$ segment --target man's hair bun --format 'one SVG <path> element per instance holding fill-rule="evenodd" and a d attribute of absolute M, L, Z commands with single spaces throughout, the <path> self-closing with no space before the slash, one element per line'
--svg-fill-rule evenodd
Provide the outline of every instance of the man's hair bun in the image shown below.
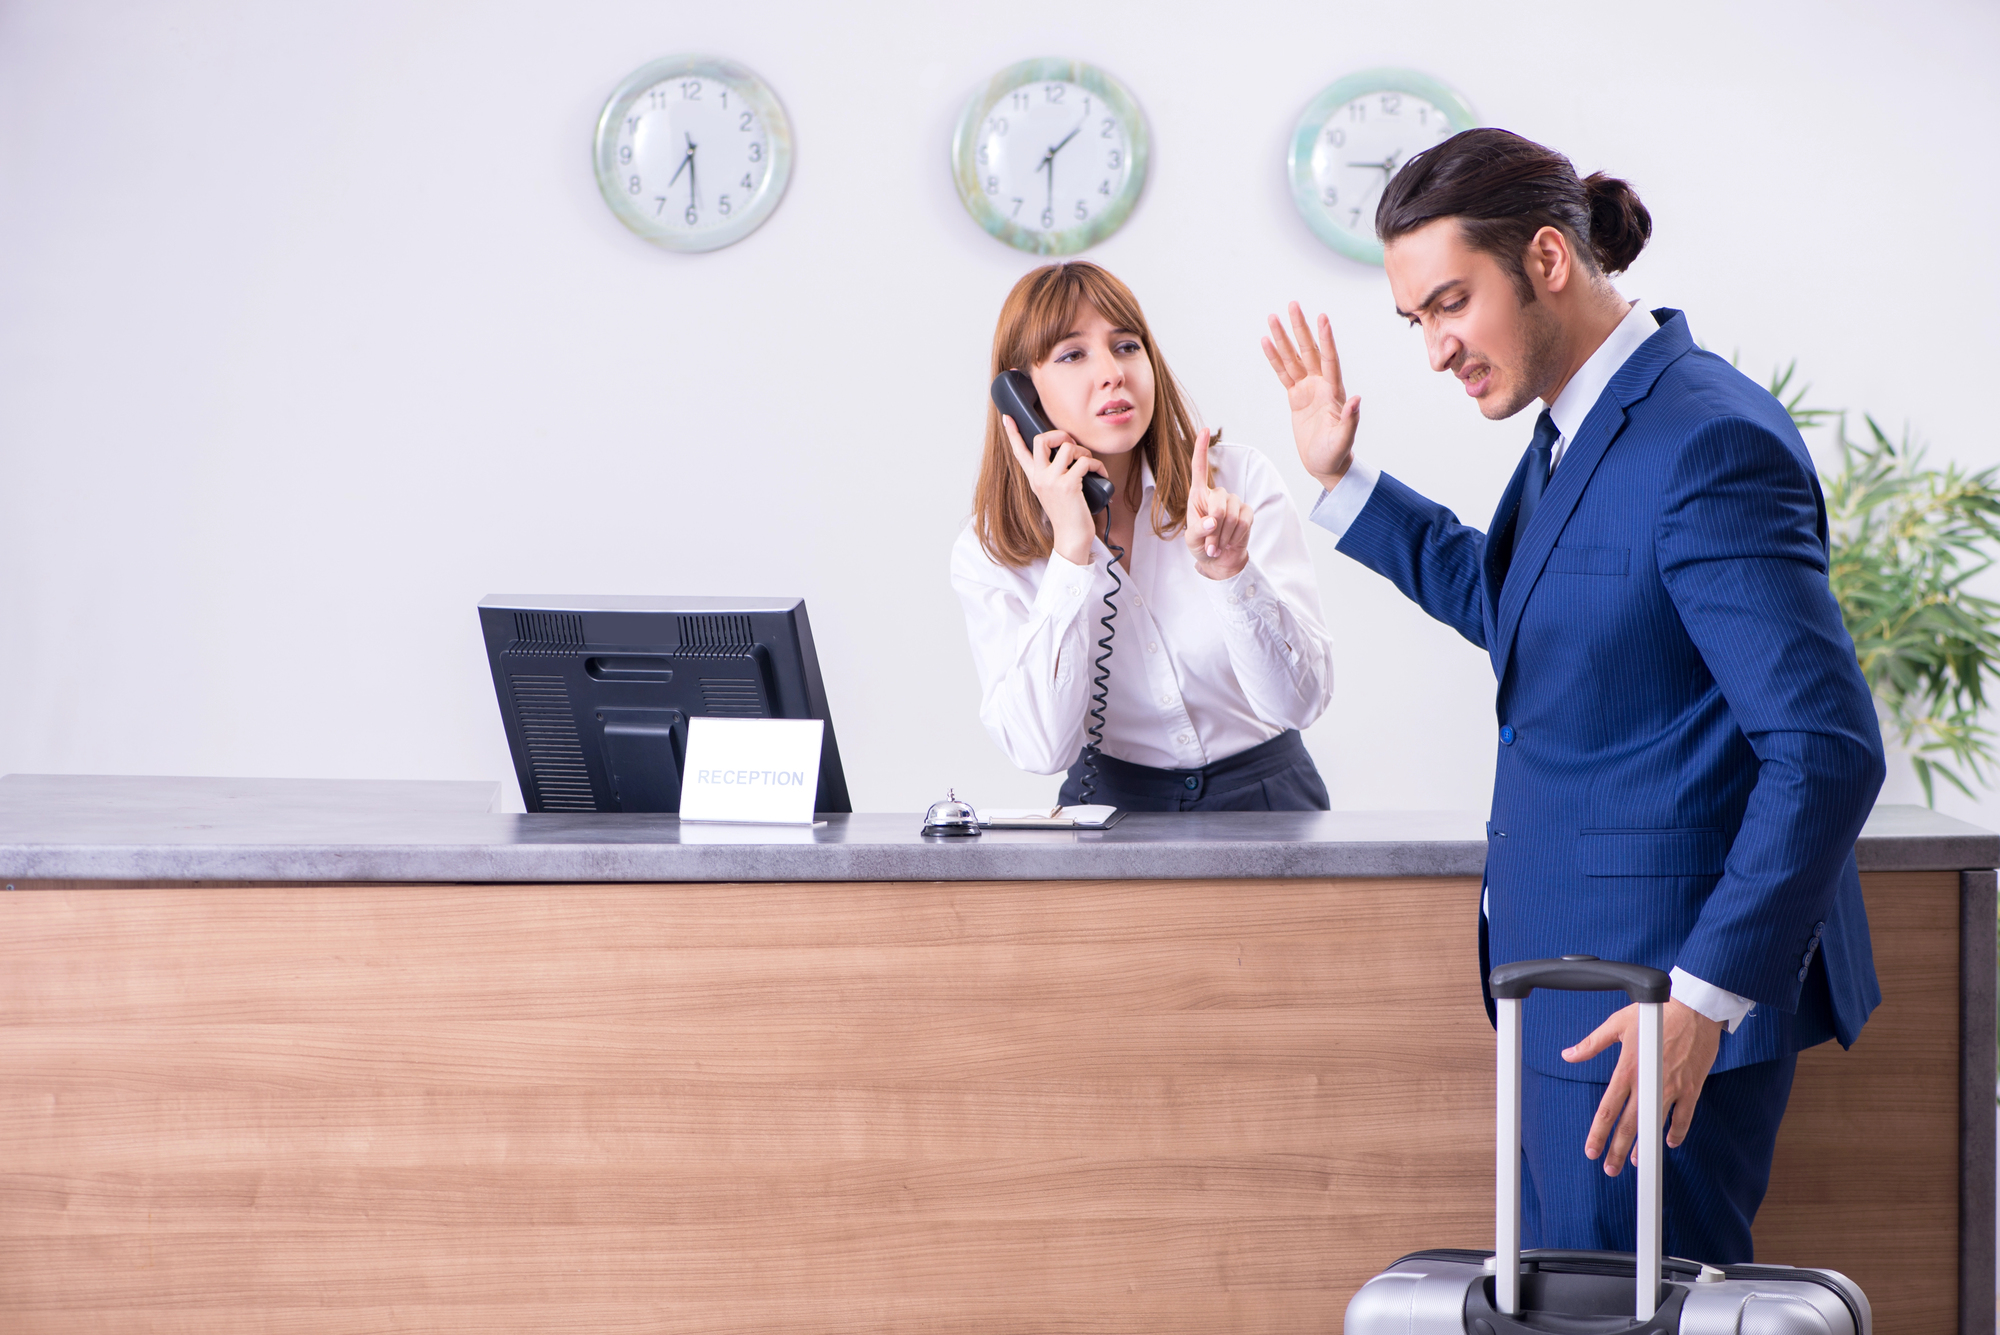
<path fill-rule="evenodd" d="M 1628 268 L 1645 247 L 1652 233 L 1651 215 L 1628 182 L 1597 171 L 1583 180 L 1589 212 L 1589 243 L 1602 271 L 1608 274 L 1617 274 Z"/>

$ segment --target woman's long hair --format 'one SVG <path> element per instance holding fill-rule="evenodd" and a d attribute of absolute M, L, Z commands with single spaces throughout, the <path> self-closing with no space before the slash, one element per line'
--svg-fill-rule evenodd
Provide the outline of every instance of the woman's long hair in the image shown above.
<path fill-rule="evenodd" d="M 1151 424 L 1135 449 L 1152 469 L 1156 487 L 1150 522 L 1154 533 L 1165 540 L 1181 531 L 1191 475 L 1195 427 L 1183 393 L 1156 345 L 1136 297 L 1122 281 L 1090 261 L 1069 261 L 1037 268 L 1024 276 L 1006 298 L 996 329 L 989 378 L 1009 368 L 1026 371 L 1047 358 L 1063 337 L 1075 328 L 1076 311 L 1087 302 L 1115 326 L 1138 336 L 1153 370 L 1155 401 Z M 999 411 L 989 401 L 984 450 L 973 503 L 974 523 L 983 549 L 998 564 L 1019 568 L 1052 553 L 1052 529 L 1007 440 Z"/>

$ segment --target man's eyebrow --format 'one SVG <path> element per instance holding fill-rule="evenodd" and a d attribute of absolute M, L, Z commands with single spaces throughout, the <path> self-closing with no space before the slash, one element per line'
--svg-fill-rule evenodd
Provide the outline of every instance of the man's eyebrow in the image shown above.
<path fill-rule="evenodd" d="M 1404 319 L 1415 319 L 1417 314 L 1427 310 L 1432 306 L 1450 289 L 1466 281 L 1462 278 L 1453 277 L 1435 286 L 1418 305 L 1415 313 L 1408 312 L 1397 306 L 1396 313 Z"/>

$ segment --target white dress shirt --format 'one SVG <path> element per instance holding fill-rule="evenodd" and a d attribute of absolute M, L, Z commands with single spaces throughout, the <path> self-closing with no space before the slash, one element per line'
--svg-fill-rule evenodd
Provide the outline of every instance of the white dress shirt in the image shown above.
<path fill-rule="evenodd" d="M 1551 478 L 1573 438 L 1618 370 L 1658 329 L 1658 323 L 1641 302 L 1633 302 L 1624 319 L 1570 379 L 1547 410 L 1559 434 L 1551 455 Z M 1333 490 L 1323 492 L 1311 514 L 1312 521 L 1333 532 L 1338 541 L 1366 505 L 1380 473 L 1355 461 Z M 1672 997 L 1711 1020 L 1721 1021 L 1733 1033 L 1755 1004 L 1676 967 L 1671 970 Z"/>
<path fill-rule="evenodd" d="M 1198 573 L 1182 533 L 1163 540 L 1151 531 L 1154 478 L 1142 458 L 1140 507 L 1116 615 L 1102 750 L 1117 759 L 1158 768 L 1194 769 L 1239 753 L 1290 729 L 1307 727 L 1321 715 L 1332 697 L 1332 644 L 1322 618 L 1316 577 L 1296 506 L 1275 466 L 1255 449 L 1231 441 L 1210 447 L 1215 484 L 1243 499 L 1254 511 L 1247 565 L 1234 578 L 1214 581 Z M 1111 558 L 1101 539 L 1093 541 L 1089 566 L 1077 566 L 1054 554 L 1023 567 L 1005 567 L 987 556 L 970 521 L 952 548 L 951 580 L 961 600 L 982 688 L 981 721 L 1008 757 L 1024 771 L 1051 775 L 1068 769 L 1083 748 Z M 1185 497 L 1172 497 L 1169 510 L 1184 510 Z"/>

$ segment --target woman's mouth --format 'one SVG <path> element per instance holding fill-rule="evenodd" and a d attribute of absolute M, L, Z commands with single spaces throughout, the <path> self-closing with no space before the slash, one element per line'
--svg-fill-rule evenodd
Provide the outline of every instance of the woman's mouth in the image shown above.
<path fill-rule="evenodd" d="M 1130 421 L 1134 412 L 1134 405 L 1120 398 L 1109 402 L 1096 413 L 1098 417 L 1114 424 L 1122 424 Z"/>

